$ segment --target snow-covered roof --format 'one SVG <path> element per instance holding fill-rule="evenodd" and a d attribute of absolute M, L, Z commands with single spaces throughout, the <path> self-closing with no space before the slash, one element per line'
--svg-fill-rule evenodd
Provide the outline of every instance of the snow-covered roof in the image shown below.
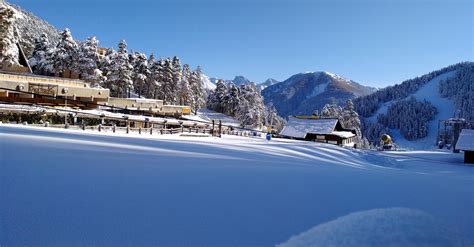
<path fill-rule="evenodd" d="M 288 122 L 282 130 L 281 135 L 294 137 L 297 138 L 305 138 L 308 133 L 317 134 L 331 134 L 334 130 L 338 121 L 337 119 L 306 119 L 290 118 Z"/>
<path fill-rule="evenodd" d="M 349 131 L 333 131 L 331 134 L 344 138 L 348 138 L 356 136 L 355 135 L 355 134 Z"/>
<path fill-rule="evenodd" d="M 474 151 L 474 130 L 472 129 L 463 129 L 460 135 L 456 145 L 456 149 L 461 150 Z"/>

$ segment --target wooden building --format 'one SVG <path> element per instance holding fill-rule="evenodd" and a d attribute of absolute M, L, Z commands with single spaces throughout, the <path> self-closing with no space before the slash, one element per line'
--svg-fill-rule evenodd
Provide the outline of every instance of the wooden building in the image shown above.
<path fill-rule="evenodd" d="M 467 163 L 474 164 L 474 130 L 472 129 L 462 129 L 461 133 L 459 137 L 455 148 L 464 152 L 464 162 Z"/>
<path fill-rule="evenodd" d="M 313 141 L 332 144 L 343 146 L 353 147 L 355 143 L 356 133 L 354 130 L 344 129 L 338 119 L 332 118 L 311 118 L 291 117 L 280 134 L 285 137 L 302 140 Z"/>

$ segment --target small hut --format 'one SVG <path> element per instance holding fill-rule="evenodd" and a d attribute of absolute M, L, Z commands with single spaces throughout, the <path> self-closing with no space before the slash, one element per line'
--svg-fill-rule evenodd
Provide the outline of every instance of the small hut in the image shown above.
<path fill-rule="evenodd" d="M 462 129 L 461 133 L 459 137 L 455 148 L 464 152 L 464 162 L 474 164 L 474 130 L 472 129 Z"/>

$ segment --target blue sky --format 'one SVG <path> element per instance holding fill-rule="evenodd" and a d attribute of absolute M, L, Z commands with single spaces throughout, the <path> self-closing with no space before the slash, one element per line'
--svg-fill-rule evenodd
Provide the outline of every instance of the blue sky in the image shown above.
<path fill-rule="evenodd" d="M 194 67 L 200 64 L 208 76 L 230 79 L 237 75 L 243 75 L 256 82 L 261 82 L 268 78 L 283 80 L 296 73 L 308 71 L 329 71 L 366 85 L 381 87 L 399 82 L 462 61 L 474 61 L 474 1 L 468 0 L 318 0 L 311 1 L 299 0 L 202 0 L 154 0 L 94 0 L 8 0 L 46 20 L 59 29 L 69 27 L 76 39 L 82 40 L 89 36 L 96 35 L 104 47 L 115 47 L 120 39 L 125 39 L 131 49 L 163 57 L 178 55 L 183 61 Z"/>

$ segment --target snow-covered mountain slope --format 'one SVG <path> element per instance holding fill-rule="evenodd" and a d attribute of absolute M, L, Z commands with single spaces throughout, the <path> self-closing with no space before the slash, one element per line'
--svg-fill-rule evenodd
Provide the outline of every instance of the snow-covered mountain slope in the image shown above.
<path fill-rule="evenodd" d="M 273 139 L 269 142 L 263 139 L 226 136 L 222 138 L 206 137 L 181 137 L 177 135 L 146 135 L 105 132 L 40 128 L 0 124 L 0 168 L 1 188 L 0 198 L 1 244 L 7 246 L 123 245 L 142 246 L 273 246 L 314 227 L 312 231 L 307 232 L 313 240 L 323 236 L 328 246 L 337 244 L 339 239 L 352 239 L 351 246 L 369 246 L 365 240 L 377 238 L 387 231 L 384 245 L 398 245 L 403 238 L 403 246 L 457 246 L 450 243 L 461 243 L 461 247 L 474 244 L 474 221 L 472 193 L 474 178 L 472 167 L 462 166 L 462 155 L 448 152 L 377 152 L 353 150 L 320 143 Z M 288 243 L 298 243 L 301 238 L 292 238 Z M 450 229 L 441 234 L 437 229 Z M 427 227 L 429 222 L 438 224 Z"/>
<path fill-rule="evenodd" d="M 25 53 L 27 57 L 30 57 L 34 48 L 34 43 L 35 39 L 39 37 L 42 33 L 46 33 L 49 39 L 52 43 L 56 43 L 59 38 L 59 31 L 47 22 L 44 20 L 35 16 L 31 13 L 24 10 L 17 6 L 12 4 L 4 3 L 12 6 L 15 11 L 15 19 L 14 26 L 16 27 L 18 34 L 20 38 L 20 42 Z"/>
<path fill-rule="evenodd" d="M 424 138 L 418 140 L 412 141 L 407 140 L 394 129 L 395 138 L 399 145 L 410 148 L 433 148 L 437 139 L 438 123 L 439 120 L 445 120 L 451 118 L 455 116 L 455 107 L 453 101 L 446 98 L 442 98 L 439 92 L 439 82 L 442 80 L 453 77 L 457 71 L 451 71 L 436 77 L 430 81 L 419 90 L 415 93 L 413 95 L 417 100 L 421 101 L 425 100 L 429 102 L 436 107 L 437 111 L 435 118 L 428 123 L 428 135 Z"/>
<path fill-rule="evenodd" d="M 438 120 L 445 120 L 456 116 L 460 109 L 456 105 L 454 99 L 444 97 L 440 92 L 440 85 L 449 80 L 451 81 L 451 86 L 456 87 L 459 85 L 473 83 L 465 80 L 465 78 L 473 77 L 472 72 L 469 68 L 474 67 L 473 63 L 459 63 L 430 73 L 416 78 L 405 81 L 400 84 L 382 89 L 373 94 L 359 98 L 354 101 L 357 110 L 360 114 L 368 123 L 363 131 L 370 140 L 371 134 L 375 134 L 374 139 L 378 139 L 380 135 L 377 131 L 373 133 L 365 131 L 377 125 L 379 131 L 385 132 L 384 128 L 389 128 L 388 132 L 393 136 L 396 143 L 403 147 L 417 149 L 430 149 L 435 148 L 436 144 L 438 125 Z M 416 119 L 401 112 L 393 116 L 388 116 L 390 108 L 399 103 L 408 100 L 413 97 L 417 102 L 422 102 L 426 101 L 431 106 L 436 108 L 436 113 L 430 121 L 426 122 L 427 131 L 425 137 L 412 140 L 405 139 L 406 134 L 402 130 L 386 125 L 387 121 L 380 121 L 380 117 L 389 117 L 388 123 L 400 120 L 405 124 L 409 123 L 413 124 L 418 119 L 423 116 L 415 116 Z M 408 130 L 413 133 L 419 130 L 419 125 L 415 124 Z M 469 98 L 456 99 L 461 102 L 469 100 Z M 459 97 L 465 97 L 463 93 L 456 96 Z M 469 115 L 471 112 L 463 112 L 464 115 Z M 459 73 L 465 73 L 460 78 Z"/>
<path fill-rule="evenodd" d="M 201 76 L 201 80 L 203 81 L 205 89 L 208 90 L 214 90 L 216 88 L 216 84 L 212 82 L 211 82 L 210 78 L 206 75 L 202 73 Z"/>
<path fill-rule="evenodd" d="M 284 117 L 289 115 L 310 114 L 323 108 L 325 104 L 343 104 L 347 99 L 351 99 L 360 96 L 366 95 L 374 91 L 375 89 L 363 86 L 353 81 L 349 80 L 328 72 L 309 72 L 294 75 L 284 81 L 265 88 L 262 92 L 265 100 L 265 104 L 275 106 L 279 114 Z"/>

